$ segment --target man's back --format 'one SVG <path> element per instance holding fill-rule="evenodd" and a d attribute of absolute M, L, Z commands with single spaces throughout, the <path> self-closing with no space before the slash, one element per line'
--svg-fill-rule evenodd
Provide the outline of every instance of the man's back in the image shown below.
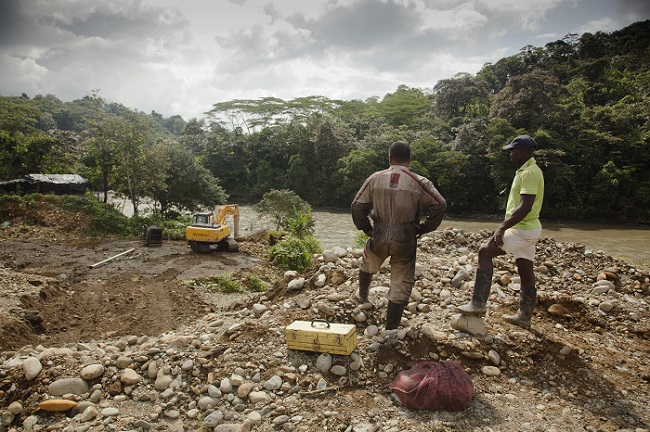
<path fill-rule="evenodd" d="M 389 169 L 377 172 L 370 176 L 359 191 L 353 203 L 353 208 L 357 205 L 371 204 L 372 208 L 372 219 L 379 223 L 389 225 L 404 225 L 418 222 L 420 216 L 426 207 L 433 205 L 439 205 L 445 201 L 437 191 L 429 180 L 412 172 L 406 167 L 398 165 L 392 165 Z"/>

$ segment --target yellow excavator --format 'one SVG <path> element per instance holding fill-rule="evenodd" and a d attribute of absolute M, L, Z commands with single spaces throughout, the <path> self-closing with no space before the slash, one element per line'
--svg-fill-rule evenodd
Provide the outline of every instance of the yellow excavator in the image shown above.
<path fill-rule="evenodd" d="M 218 207 L 212 212 L 201 212 L 193 214 L 192 224 L 186 227 L 186 237 L 192 250 L 197 253 L 205 254 L 210 252 L 212 245 L 217 245 L 217 249 L 224 249 L 229 252 L 238 252 L 239 246 L 234 237 L 238 237 L 239 221 L 239 208 L 237 204 L 227 204 Z M 234 236 L 231 236 L 231 228 L 226 222 L 227 216 L 232 216 Z"/>

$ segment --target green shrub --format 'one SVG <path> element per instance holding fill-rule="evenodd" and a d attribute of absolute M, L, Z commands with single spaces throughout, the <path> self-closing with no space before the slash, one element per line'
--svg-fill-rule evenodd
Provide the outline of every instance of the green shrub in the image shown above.
<path fill-rule="evenodd" d="M 288 237 L 281 240 L 269 248 L 269 258 L 277 264 L 281 269 L 290 270 L 302 271 L 312 264 L 312 255 L 311 244 L 304 240 L 294 237 Z"/>
<path fill-rule="evenodd" d="M 252 273 L 247 273 L 245 277 L 245 284 L 248 290 L 254 292 L 263 292 L 267 291 L 268 287 L 267 283 L 263 281 L 260 277 Z"/>
<path fill-rule="evenodd" d="M 91 194 L 87 194 L 83 197 L 69 196 L 62 197 L 62 201 L 61 206 L 66 209 L 70 209 L 92 215 L 94 220 L 94 226 L 91 230 L 90 234 L 130 235 L 134 233 L 132 221 L 111 205 L 98 200 Z"/>
<path fill-rule="evenodd" d="M 370 237 L 366 235 L 363 231 L 359 231 L 355 234 L 354 241 L 354 245 L 358 247 L 364 247 L 367 241 Z"/>
<path fill-rule="evenodd" d="M 311 208 L 304 213 L 295 207 L 293 209 L 294 213 L 293 216 L 287 217 L 283 227 L 293 235 L 299 238 L 304 238 L 308 236 L 313 235 L 315 222 L 311 214 Z"/>
<path fill-rule="evenodd" d="M 301 239 L 305 244 L 307 248 L 311 254 L 319 254 L 323 252 L 323 249 L 321 245 L 319 240 L 313 236 L 309 235 L 311 236 L 305 236 L 307 237 Z"/>
<path fill-rule="evenodd" d="M 204 288 L 208 291 L 213 292 L 220 292 L 225 294 L 234 293 L 243 293 L 244 290 L 240 282 L 229 274 L 223 274 L 221 275 L 215 275 L 206 279 L 200 280 L 191 280 L 187 283 L 190 285 Z"/>

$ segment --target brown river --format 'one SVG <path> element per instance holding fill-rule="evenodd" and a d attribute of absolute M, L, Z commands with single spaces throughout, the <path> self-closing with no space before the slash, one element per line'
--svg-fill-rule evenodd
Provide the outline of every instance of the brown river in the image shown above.
<path fill-rule="evenodd" d="M 644 269 L 650 269 L 650 227 L 636 226 L 618 226 L 572 222 L 563 223 L 542 221 L 544 231 L 543 236 L 551 237 L 561 242 L 571 242 L 583 244 L 587 249 L 603 251 L 609 255 L 639 266 Z M 337 246 L 346 247 L 354 245 L 354 239 L 357 231 L 352 222 L 350 213 L 344 211 L 338 212 L 327 210 L 313 210 L 312 214 L 315 220 L 315 235 L 319 240 L 324 248 L 331 248 Z M 446 217 L 438 229 L 449 227 L 459 228 L 469 232 L 474 232 L 484 228 L 493 230 L 497 227 L 499 222 L 494 220 L 486 220 Z M 264 228 L 273 228 L 273 226 L 257 219 L 257 215 L 252 206 L 245 205 L 240 207 L 240 236 Z"/>
<path fill-rule="evenodd" d="M 640 226 L 624 226 L 571 222 L 565 223 L 542 221 L 545 236 L 553 238 L 561 242 L 571 242 L 583 244 L 587 249 L 603 251 L 607 254 L 638 266 L 643 269 L 650 269 L 650 227 Z M 313 210 L 312 215 L 315 220 L 315 235 L 324 248 L 343 247 L 353 246 L 357 231 L 353 224 L 349 211 Z M 252 205 L 240 205 L 240 235 L 246 235 L 263 228 L 275 228 L 272 224 L 264 220 L 260 220 Z M 446 217 L 438 229 L 449 227 L 459 228 L 469 232 L 474 232 L 484 228 L 494 230 L 498 225 L 499 221 Z M 131 216 L 133 211 L 128 200 L 113 199 L 111 200 L 126 216 Z M 145 210 L 146 205 L 140 210 Z"/>

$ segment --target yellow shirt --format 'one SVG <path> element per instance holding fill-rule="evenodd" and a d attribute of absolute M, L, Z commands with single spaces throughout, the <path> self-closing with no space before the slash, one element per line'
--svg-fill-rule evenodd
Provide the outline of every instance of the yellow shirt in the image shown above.
<path fill-rule="evenodd" d="M 520 204 L 521 200 L 520 195 L 534 195 L 535 199 L 531 211 L 517 224 L 513 228 L 525 230 L 540 228 L 541 224 L 539 220 L 539 216 L 542 206 L 544 191 L 544 180 L 542 171 L 537 165 L 535 159 L 532 157 L 517 170 L 513 180 L 506 208 L 506 220 Z"/>

